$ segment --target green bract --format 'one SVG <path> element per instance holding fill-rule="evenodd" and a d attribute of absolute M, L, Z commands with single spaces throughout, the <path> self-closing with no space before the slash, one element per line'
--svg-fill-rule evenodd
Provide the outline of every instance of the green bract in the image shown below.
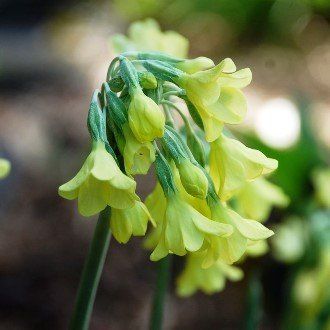
<path fill-rule="evenodd" d="M 128 208 L 133 206 L 136 199 L 135 190 L 136 185 L 135 181 L 123 174 L 116 163 L 112 156 L 106 151 L 104 142 L 98 141 L 93 143 L 93 148 L 77 175 L 73 179 L 59 187 L 59 195 L 70 200 L 78 198 L 78 208 L 80 213 L 84 216 L 90 216 L 100 212 L 108 205 L 120 209 Z"/>

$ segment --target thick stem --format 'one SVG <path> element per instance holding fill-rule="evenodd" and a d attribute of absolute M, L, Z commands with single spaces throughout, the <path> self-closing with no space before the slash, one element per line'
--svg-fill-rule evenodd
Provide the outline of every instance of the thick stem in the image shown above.
<path fill-rule="evenodd" d="M 110 207 L 108 207 L 100 213 L 95 229 L 93 237 L 85 263 L 79 286 L 76 302 L 69 329 L 72 330 L 86 330 L 88 329 L 92 312 L 97 289 L 99 283 L 111 237 L 111 233 L 109 223 L 110 211 L 111 213 Z"/>
<path fill-rule="evenodd" d="M 161 330 L 162 328 L 163 313 L 165 302 L 165 298 L 168 285 L 170 277 L 171 259 L 170 254 L 164 258 L 157 262 L 157 273 L 156 286 L 155 290 L 150 323 L 150 330 Z"/>

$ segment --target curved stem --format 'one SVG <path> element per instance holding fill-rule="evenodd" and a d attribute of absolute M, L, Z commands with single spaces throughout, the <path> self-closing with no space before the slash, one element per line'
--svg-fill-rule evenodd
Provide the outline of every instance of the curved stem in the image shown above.
<path fill-rule="evenodd" d="M 170 277 L 171 260 L 171 256 L 169 255 L 157 262 L 157 274 L 156 285 L 153 302 L 152 311 L 150 322 L 150 330 L 162 330 L 163 313 L 166 293 Z"/>
<path fill-rule="evenodd" d="M 97 289 L 102 272 L 111 237 L 111 233 L 109 223 L 109 219 L 111 210 L 109 206 L 100 213 L 95 229 L 93 237 L 85 263 L 79 286 L 75 305 L 69 328 L 71 330 L 86 330 L 88 329 L 92 312 Z"/>

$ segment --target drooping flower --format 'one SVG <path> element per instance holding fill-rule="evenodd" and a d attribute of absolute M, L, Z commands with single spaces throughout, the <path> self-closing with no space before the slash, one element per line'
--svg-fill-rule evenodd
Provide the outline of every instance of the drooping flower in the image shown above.
<path fill-rule="evenodd" d="M 228 237 L 218 237 L 212 236 L 208 238 L 209 245 L 207 248 L 207 253 L 202 267 L 209 268 L 215 261 L 220 260 L 228 264 L 232 264 L 241 258 L 247 249 L 248 240 L 255 241 L 264 240 L 275 234 L 270 230 L 257 221 L 243 218 L 238 214 L 229 208 L 225 206 L 220 202 L 210 204 L 211 212 L 211 219 L 220 223 L 231 225 L 234 229 L 233 234 Z"/>
<path fill-rule="evenodd" d="M 145 95 L 140 89 L 136 89 L 132 94 L 132 98 L 129 107 L 128 111 L 128 115 L 129 125 L 135 136 L 138 141 L 142 143 L 149 142 L 153 141 L 155 138 L 164 136 L 165 121 L 165 117 L 163 113 L 157 104 L 150 98 Z"/>
<path fill-rule="evenodd" d="M 59 187 L 59 195 L 67 199 L 72 200 L 78 198 L 78 208 L 80 213 L 84 216 L 91 216 L 103 210 L 108 205 L 115 208 L 122 209 L 128 208 L 133 206 L 138 197 L 135 194 L 136 182 L 122 173 L 113 157 L 106 151 L 104 142 L 100 140 L 93 142 L 92 150 L 80 170 L 74 178 Z"/>
<path fill-rule="evenodd" d="M 1 158 L 0 159 L 0 179 L 4 179 L 9 173 L 11 168 L 11 165 L 9 161 L 5 159 Z"/>
<path fill-rule="evenodd" d="M 125 124 L 123 128 L 123 132 L 125 139 L 125 145 L 123 150 L 123 154 L 126 173 L 133 175 L 138 174 L 146 174 L 151 166 L 155 159 L 155 150 L 151 142 L 142 143 L 137 140 L 130 128 Z"/>
<path fill-rule="evenodd" d="M 110 227 L 114 237 L 120 243 L 127 243 L 131 236 L 144 236 L 147 229 L 148 221 L 152 222 L 153 225 L 155 225 L 154 221 L 151 216 L 146 206 L 140 201 L 135 201 L 133 206 L 129 208 L 121 209 L 111 208 Z"/>
<path fill-rule="evenodd" d="M 257 150 L 249 148 L 237 140 L 227 137 L 223 133 L 216 141 L 211 143 L 210 158 L 210 174 L 214 182 L 216 188 L 221 199 L 225 201 L 231 197 L 247 183 L 263 175 L 271 172 L 277 168 L 278 162 L 274 159 L 268 158 L 261 152 Z"/>
<path fill-rule="evenodd" d="M 239 89 L 245 87 L 251 82 L 252 76 L 250 69 L 244 69 L 236 72 L 236 67 L 232 60 L 227 58 L 214 67 L 210 69 L 189 74 L 184 73 L 175 79 L 178 84 L 186 90 L 187 96 L 194 105 L 199 113 L 203 122 L 205 133 L 205 138 L 209 143 L 217 139 L 221 133 L 224 123 L 233 124 L 240 123 L 244 118 L 246 111 L 246 101 Z"/>
<path fill-rule="evenodd" d="M 271 210 L 273 206 L 279 207 L 283 207 L 287 206 L 289 202 L 289 198 L 285 195 L 282 189 L 264 178 L 262 176 L 254 181 L 245 184 L 242 189 L 240 189 L 236 195 L 237 199 L 236 198 L 237 209 L 238 213 L 245 217 L 257 220 L 262 222 L 266 220 L 269 216 Z"/>
<path fill-rule="evenodd" d="M 166 208 L 161 225 L 161 230 L 158 243 L 150 257 L 152 261 L 156 261 L 164 257 L 169 253 L 173 253 L 180 256 L 185 255 L 188 251 L 193 252 L 199 250 L 202 246 L 206 235 L 213 236 L 229 236 L 232 232 L 232 228 L 230 225 L 217 223 L 207 218 L 201 214 L 183 200 L 182 200 L 178 194 L 173 194 L 166 197 Z"/>
<path fill-rule="evenodd" d="M 177 287 L 176 291 L 179 296 L 186 297 L 193 295 L 196 291 L 200 290 L 207 294 L 211 294 L 222 291 L 225 285 L 226 279 L 233 281 L 240 281 L 243 277 L 243 271 L 239 268 L 235 266 L 226 264 L 220 261 L 215 262 L 212 266 L 206 269 L 202 268 L 202 263 L 205 256 L 205 252 L 194 252 L 187 255 L 185 267 L 183 271 L 179 276 L 177 280 Z"/>

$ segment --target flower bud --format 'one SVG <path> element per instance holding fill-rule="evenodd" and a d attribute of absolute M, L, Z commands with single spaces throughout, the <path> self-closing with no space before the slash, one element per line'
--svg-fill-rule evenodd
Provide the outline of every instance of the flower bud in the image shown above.
<path fill-rule="evenodd" d="M 193 196 L 201 199 L 205 199 L 208 191 L 208 181 L 205 175 L 201 169 L 194 165 L 187 159 L 183 159 L 177 166 L 180 176 L 181 182 L 183 186 L 188 193 Z"/>
<path fill-rule="evenodd" d="M 139 73 L 139 81 L 142 87 L 146 89 L 155 89 L 157 86 L 157 81 L 154 75 L 151 73 L 147 71 L 145 71 Z"/>
<path fill-rule="evenodd" d="M 211 68 L 214 66 L 214 62 L 210 59 L 206 57 L 200 57 L 193 59 L 189 59 L 176 63 L 175 62 L 175 67 L 189 74 L 193 74 L 193 73 Z"/>
<path fill-rule="evenodd" d="M 161 137 L 164 135 L 165 117 L 163 113 L 157 104 L 150 98 L 146 96 L 143 92 L 139 90 L 135 90 L 135 92 L 133 93 L 131 102 L 129 106 L 128 114 L 129 120 L 129 125 L 135 136 L 141 143 L 153 141 L 156 137 Z"/>

